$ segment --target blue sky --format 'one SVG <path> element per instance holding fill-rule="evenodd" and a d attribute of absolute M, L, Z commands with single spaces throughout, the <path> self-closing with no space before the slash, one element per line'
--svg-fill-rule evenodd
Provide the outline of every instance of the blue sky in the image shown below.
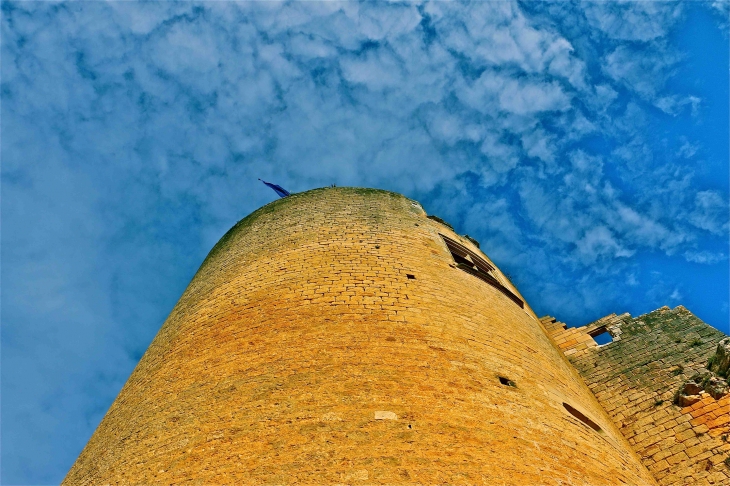
<path fill-rule="evenodd" d="M 461 3 L 266 3 L 3 2 L 1 75 L 2 237 L 2 484 L 57 484 L 64 476 L 210 248 L 238 220 L 277 196 L 256 179 L 261 176 L 294 192 L 334 184 L 375 187 L 402 192 L 482 242 L 482 248 L 511 276 L 534 309 L 578 326 L 612 312 L 645 313 L 663 305 L 684 305 L 710 324 L 728 333 L 728 2 L 510 2 Z"/>

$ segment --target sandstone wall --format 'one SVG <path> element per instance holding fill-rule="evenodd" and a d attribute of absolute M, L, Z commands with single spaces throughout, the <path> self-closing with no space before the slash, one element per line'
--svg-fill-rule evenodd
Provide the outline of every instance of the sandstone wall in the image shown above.
<path fill-rule="evenodd" d="M 610 315 L 584 327 L 568 328 L 551 318 L 543 318 L 544 323 L 558 345 L 574 364 L 598 399 L 661 485 L 730 485 L 730 394 L 714 397 L 704 391 L 693 400 L 676 403 L 677 393 L 692 376 L 704 370 L 724 334 L 707 325 L 681 305 L 672 310 L 666 307 L 634 319 L 629 315 Z M 614 342 L 599 347 L 591 336 L 605 328 L 614 336 Z"/>
<path fill-rule="evenodd" d="M 129 484 L 374 483 L 435 483 L 556 485 L 653 484 L 653 479 L 527 305 L 523 308 L 493 285 L 457 267 L 440 233 L 478 254 L 473 243 L 427 217 L 418 204 L 402 196 L 382 191 L 347 188 L 328 188 L 294 195 L 267 205 L 238 223 L 212 250 L 63 482 L 69 485 Z M 496 269 L 493 278 L 522 298 L 506 277 Z"/>

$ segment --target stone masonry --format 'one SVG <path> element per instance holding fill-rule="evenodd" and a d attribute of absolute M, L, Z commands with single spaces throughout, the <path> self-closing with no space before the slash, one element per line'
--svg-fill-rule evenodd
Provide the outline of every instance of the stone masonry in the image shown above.
<path fill-rule="evenodd" d="M 646 331 L 622 324 L 621 341 L 593 353 L 577 333 L 573 344 L 561 344 L 575 368 L 548 334 L 554 323 L 540 321 L 511 282 L 474 243 L 438 221 L 429 219 L 419 204 L 395 193 L 358 188 L 326 188 L 293 195 L 266 205 L 239 222 L 213 248 L 64 480 L 64 485 L 145 484 L 336 484 L 633 485 L 657 484 L 630 444 L 635 446 L 664 485 L 691 469 L 697 480 L 718 482 L 727 477 L 719 465 L 727 446 L 716 434 L 719 402 L 708 402 L 685 411 L 671 405 L 673 388 L 689 370 L 700 367 L 716 337 L 685 311 L 675 311 L 680 343 L 665 338 L 683 357 L 664 356 L 661 348 L 631 347 L 639 332 L 655 332 L 655 321 L 645 319 Z M 649 376 L 661 377 L 661 387 L 646 381 Z M 701 343 L 695 347 L 687 333 L 694 333 Z M 680 361 L 685 368 L 675 377 L 672 373 Z M 611 346 L 626 344 L 615 357 Z"/>
<path fill-rule="evenodd" d="M 623 434 L 661 485 L 730 485 L 730 394 L 714 397 L 697 387 L 695 403 L 685 405 L 678 398 L 689 379 L 696 375 L 708 375 L 707 366 L 725 335 L 704 323 L 680 305 L 671 311 L 667 306 L 634 319 L 628 314 L 607 316 L 584 327 L 570 328 L 550 317 L 541 319 L 555 342 L 574 365 Z M 600 346 L 592 338 L 601 332 L 610 332 L 614 342 Z M 721 347 L 716 363 L 724 360 Z"/>

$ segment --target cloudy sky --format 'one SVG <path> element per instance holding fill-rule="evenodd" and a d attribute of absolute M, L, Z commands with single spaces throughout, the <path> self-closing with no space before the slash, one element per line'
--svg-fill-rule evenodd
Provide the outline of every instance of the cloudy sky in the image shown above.
<path fill-rule="evenodd" d="M 728 2 L 525 2 L 421 3 L 258 3 L 3 2 L 1 67 L 2 245 L 2 484 L 46 484 L 60 482 L 211 247 L 237 220 L 278 196 L 256 180 L 260 176 L 295 192 L 333 184 L 376 187 L 401 192 L 480 241 L 484 250 L 511 276 L 535 310 L 578 326 L 612 312 L 641 314 L 662 306 L 683 304 L 712 326 L 728 332 Z"/>

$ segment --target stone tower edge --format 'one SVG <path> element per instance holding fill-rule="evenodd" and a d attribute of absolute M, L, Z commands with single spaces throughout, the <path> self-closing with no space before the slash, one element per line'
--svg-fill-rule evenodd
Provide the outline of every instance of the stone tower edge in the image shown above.
<path fill-rule="evenodd" d="M 614 428 L 606 414 L 606 422 L 598 416 L 605 415 L 592 393 L 586 388 L 581 377 L 564 354 L 559 351 L 545 326 L 528 306 L 521 310 L 488 285 L 482 284 L 447 261 L 448 249 L 441 239 L 444 235 L 458 240 L 473 251 L 478 251 L 458 234 L 434 221 L 428 220 L 420 204 L 400 194 L 382 190 L 340 187 L 316 189 L 274 201 L 255 211 L 235 224 L 211 250 L 178 303 L 168 317 L 132 376 L 107 414 L 79 459 L 84 461 L 83 470 L 72 468 L 67 481 L 74 471 L 75 478 L 86 477 L 89 485 L 103 478 L 119 477 L 121 464 L 134 469 L 137 480 L 153 481 L 170 476 L 169 464 L 160 468 L 156 466 L 146 472 L 139 468 L 139 455 L 136 443 L 145 444 L 154 439 L 150 431 L 158 430 L 165 440 L 160 444 L 174 456 L 177 465 L 188 464 L 195 453 L 188 452 L 187 460 L 169 441 L 180 430 L 183 435 L 177 440 L 191 451 L 198 450 L 193 445 L 213 440 L 222 449 L 233 447 L 226 439 L 243 424 L 230 428 L 222 435 L 212 430 L 205 440 L 200 435 L 199 426 L 188 423 L 186 417 L 195 416 L 200 421 L 200 411 L 195 408 L 195 399 L 190 390 L 210 377 L 212 372 L 226 383 L 236 376 L 220 366 L 235 348 L 215 349 L 209 345 L 229 346 L 220 340 L 222 331 L 228 340 L 234 339 L 237 347 L 247 347 L 249 338 L 240 335 L 233 324 L 262 318 L 267 326 L 276 327 L 278 333 L 290 333 L 285 320 L 272 320 L 256 311 L 251 305 L 238 303 L 238 294 L 245 296 L 257 289 L 237 274 L 251 267 L 254 273 L 262 268 L 262 257 L 270 265 L 272 255 L 277 252 L 283 266 L 304 269 L 302 261 L 317 261 L 321 252 L 308 245 L 304 253 L 296 253 L 290 240 L 293 235 L 306 243 L 323 238 L 322 228 L 329 224 L 322 214 L 313 215 L 313 219 L 319 227 L 313 230 L 305 225 L 299 230 L 294 223 L 279 230 L 268 217 L 289 211 L 289 218 L 295 218 L 296 213 L 291 213 L 297 203 L 319 195 L 342 199 L 340 196 L 349 194 L 362 196 L 373 195 L 380 206 L 376 209 L 397 218 L 402 217 L 398 211 L 406 210 L 414 212 L 410 216 L 403 212 L 405 225 L 393 221 L 373 219 L 374 223 L 368 222 L 365 198 L 354 198 L 355 212 L 352 216 L 357 237 L 347 241 L 356 249 L 372 248 L 378 242 L 392 250 L 397 250 L 398 254 L 382 253 L 378 260 L 367 260 L 368 251 L 357 253 L 366 260 L 363 269 L 365 278 L 372 272 L 380 272 L 389 279 L 397 279 L 394 291 L 397 302 L 383 307 L 381 321 L 371 321 L 374 328 L 380 330 L 368 338 L 377 341 L 377 345 L 399 354 L 399 348 L 390 343 L 398 343 L 414 355 L 396 354 L 407 362 L 401 364 L 397 374 L 394 369 L 386 372 L 389 380 L 409 391 L 412 383 L 427 385 L 416 363 L 407 365 L 413 358 L 435 360 L 453 371 L 443 375 L 443 380 L 451 380 L 454 384 L 443 381 L 440 393 L 453 393 L 450 387 L 489 380 L 497 368 L 512 369 L 517 378 L 518 388 L 513 392 L 509 387 L 502 389 L 488 381 L 483 383 L 475 396 L 484 401 L 485 410 L 478 410 L 479 415 L 487 410 L 523 431 L 526 437 L 534 436 L 534 440 L 545 440 L 538 428 L 531 424 L 543 421 L 553 425 L 555 431 L 564 430 L 570 440 L 561 448 L 553 449 L 547 440 L 544 444 L 555 457 L 565 457 L 565 461 L 545 474 L 557 481 L 561 478 L 580 477 L 579 470 L 596 478 L 609 473 L 636 481 L 641 478 L 641 484 L 650 484 L 651 477 L 638 461 L 638 456 L 621 435 L 607 429 Z M 431 428 L 438 428 L 441 421 L 451 427 L 453 438 L 439 447 L 453 446 L 461 440 L 468 440 L 463 443 L 464 452 L 470 452 L 475 439 L 488 440 L 490 434 L 484 435 L 484 430 L 501 431 L 499 423 L 482 424 L 476 429 L 460 425 L 462 419 L 456 412 L 464 406 L 454 401 L 455 411 L 444 410 L 440 421 L 434 423 L 427 405 L 436 406 L 441 402 L 425 397 L 422 405 L 412 404 L 413 412 L 399 412 L 425 433 Z M 486 462 L 497 460 L 501 456 L 502 468 L 513 478 L 522 477 L 522 484 L 530 484 L 538 478 L 531 470 L 549 458 L 537 456 L 530 459 L 531 463 L 525 463 L 527 457 L 520 458 L 521 453 L 510 445 L 513 438 L 505 436 L 500 451 L 492 451 L 494 457 Z M 367 419 L 356 409 L 346 407 L 333 415 L 325 413 L 319 423 L 324 423 L 334 430 L 349 430 L 350 423 L 338 417 L 358 417 L 360 426 L 388 437 L 398 431 L 381 420 L 392 416 L 398 420 L 399 415 L 389 412 Z M 426 482 L 438 480 L 438 473 L 422 466 L 414 468 L 416 463 L 404 468 L 377 463 L 379 468 L 372 469 L 370 479 L 375 481 L 378 476 L 405 479 L 409 470 L 413 476 L 418 470 Z M 606 436 L 599 440 L 594 431 L 585 430 L 585 425 L 560 408 L 562 414 L 557 414 L 553 404 L 571 400 L 581 409 L 604 425 Z M 331 315 L 329 325 L 334 325 L 331 317 L 338 318 L 330 306 L 339 305 L 336 297 L 331 303 L 325 294 L 324 302 L 320 297 L 311 300 L 309 310 L 320 309 L 320 313 L 307 313 L 302 316 L 320 322 L 324 316 Z M 507 412 L 511 400 L 523 410 L 531 404 L 538 405 L 544 416 L 527 413 L 527 423 L 519 425 L 515 417 L 496 406 L 506 399 Z M 369 480 L 364 468 L 325 478 L 325 482 Z M 282 297 L 268 293 L 254 292 L 255 298 L 261 300 L 263 307 L 271 312 L 282 306 Z M 578 459 L 581 448 L 571 441 L 600 453 L 596 461 L 605 461 L 611 455 L 613 462 L 590 464 Z M 94 462 L 94 457 L 98 458 L 99 447 L 128 447 L 131 451 L 118 457 L 110 457 Z M 248 476 L 248 480 L 280 477 L 271 474 L 259 460 L 248 458 L 255 476 Z M 424 449 L 413 457 L 439 461 L 438 455 L 428 455 L 438 450 L 430 441 L 435 437 L 425 435 Z M 363 355 L 372 361 L 369 368 L 357 368 L 364 365 L 347 364 L 367 376 L 375 370 L 380 370 L 382 357 Z M 344 310 L 349 317 L 353 309 L 367 309 L 372 297 L 367 296 L 367 289 L 363 298 L 356 292 L 357 303 Z M 243 396 L 258 397 L 253 388 L 238 378 L 236 392 Z M 173 389 L 178 399 L 171 401 L 171 394 L 159 395 L 158 387 L 164 388 L 178 381 L 186 385 L 181 389 L 177 384 Z M 414 284 L 403 286 L 399 279 L 405 277 L 406 270 L 414 272 L 418 278 Z M 333 264 L 347 272 L 360 273 L 360 268 L 351 267 L 340 258 Z M 530 357 L 514 353 L 512 347 L 525 345 L 533 353 L 539 353 Z M 422 227 L 411 235 L 403 232 L 405 227 L 417 220 Z M 248 253 L 245 246 L 249 240 L 267 251 Z M 234 388 L 214 388 L 205 393 L 222 393 L 225 400 Z M 437 312 L 430 317 L 438 323 L 437 327 L 423 319 L 422 310 Z M 274 344 L 281 338 L 262 327 L 260 332 L 268 332 L 264 338 Z M 327 240 L 339 257 L 345 256 L 337 241 Z M 247 228 L 272 230 L 271 234 L 247 234 Z M 337 339 L 344 339 L 351 330 L 346 327 L 339 327 Z M 264 430 L 252 429 L 262 441 L 271 440 Z M 165 464 L 164 458 L 148 456 L 151 465 Z M 390 398 L 382 398 L 380 407 L 396 407 Z M 260 348 L 264 353 L 258 366 L 268 367 L 265 353 L 272 348 Z M 300 402 L 301 410 L 320 410 L 310 403 Z M 395 208 L 393 204 L 381 204 L 384 200 L 403 201 L 402 208 Z M 249 256 L 229 260 L 231 253 L 241 251 Z M 245 373 L 244 363 L 230 363 L 236 366 L 236 374 Z M 429 372 L 437 383 L 441 372 L 432 368 Z M 216 478 L 214 471 L 208 471 L 204 480 L 210 481 Z M 386 232 L 381 235 L 368 229 L 368 225 Z M 521 297 L 511 281 L 504 283 Z M 186 369 L 192 360 L 198 363 L 198 368 Z M 493 479 L 502 477 L 497 469 L 492 469 Z M 309 279 L 321 279 L 322 275 L 309 273 Z M 378 440 L 370 441 L 371 446 L 384 447 Z M 549 384 L 549 375 L 557 378 L 559 383 Z M 403 246 L 402 236 L 410 238 L 407 243 L 413 247 Z M 440 353 L 447 353 L 452 361 L 443 360 Z M 236 280 L 236 288 L 229 285 L 229 277 Z M 396 338 L 387 337 L 379 333 L 394 333 Z M 471 473 L 477 473 L 478 465 L 473 463 Z M 416 253 L 410 255 L 401 251 L 405 248 Z M 288 430 L 288 426 L 281 421 L 281 430 Z M 296 314 L 281 314 L 293 320 Z M 262 452 L 262 457 L 272 459 L 276 456 L 267 455 Z M 300 345 L 299 352 L 306 354 L 307 350 Z M 529 450 L 529 442 L 519 446 Z M 247 359 L 260 359 L 253 355 L 248 355 Z M 209 460 L 221 460 L 214 454 Z M 400 382 L 407 375 L 411 381 Z M 548 388 L 543 396 L 540 388 Z M 623 462 L 622 469 L 613 469 Z M 89 477 L 88 471 L 98 471 Z M 150 401 L 153 394 L 158 402 Z M 477 317 L 477 321 L 471 321 L 473 314 Z M 342 220 L 342 212 L 335 215 Z M 527 366 L 526 370 L 519 370 L 520 366 Z M 174 426 L 166 421 L 174 419 Z M 271 242 L 262 241 L 271 236 Z M 204 420 L 206 431 L 210 426 Z M 265 277 L 261 284 L 268 285 Z M 443 317 L 437 313 L 447 311 Z M 421 342 L 429 344 L 425 349 Z M 289 373 L 284 369 L 277 373 Z M 402 398 L 393 396 L 396 402 Z M 225 416 L 225 408 L 219 411 Z M 181 374 L 184 370 L 192 375 Z M 85 470 L 87 475 L 78 476 Z M 489 413 L 483 418 L 488 421 Z M 220 278 L 223 272 L 227 278 Z M 561 390 L 565 386 L 572 389 Z M 525 470 L 520 471 L 520 463 Z M 105 476 L 97 475 L 104 471 Z M 476 410 L 468 409 L 473 414 Z"/>

